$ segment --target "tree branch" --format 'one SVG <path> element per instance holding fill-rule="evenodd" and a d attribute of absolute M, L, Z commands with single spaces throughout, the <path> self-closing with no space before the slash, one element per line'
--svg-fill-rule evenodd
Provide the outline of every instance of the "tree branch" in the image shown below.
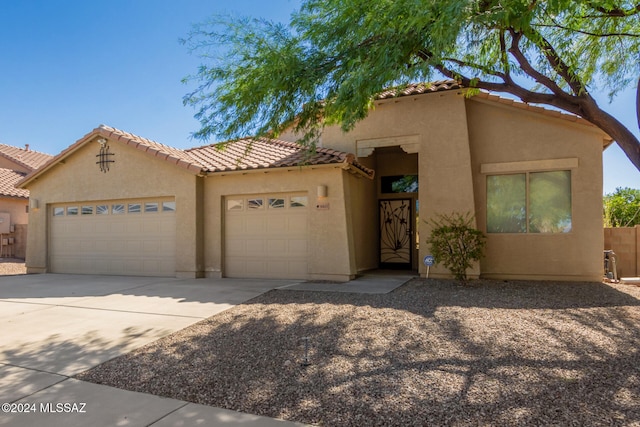
<path fill-rule="evenodd" d="M 532 27 L 551 28 L 557 28 L 568 31 L 586 35 L 596 37 L 629 37 L 640 38 L 640 34 L 628 33 L 596 33 L 567 27 L 560 24 L 555 21 L 553 25 L 543 24 L 532 24 Z"/>
<path fill-rule="evenodd" d="M 639 130 L 640 128 L 640 77 L 638 80 L 638 84 L 636 92 L 636 110 L 638 125 Z"/>
<path fill-rule="evenodd" d="M 564 98 L 571 97 L 550 78 L 537 71 L 530 63 L 519 48 L 519 42 L 523 35 L 522 33 L 517 32 L 513 29 L 509 29 L 512 39 L 512 43 L 508 51 L 518 62 L 522 70 L 536 81 L 551 90 L 556 96 Z"/>
<path fill-rule="evenodd" d="M 609 10 L 604 7 L 600 6 L 601 5 L 591 3 L 590 6 L 594 9 L 603 14 L 601 17 L 625 17 L 633 15 L 640 13 L 640 3 L 633 7 L 627 10 L 620 8 L 616 8 Z"/>

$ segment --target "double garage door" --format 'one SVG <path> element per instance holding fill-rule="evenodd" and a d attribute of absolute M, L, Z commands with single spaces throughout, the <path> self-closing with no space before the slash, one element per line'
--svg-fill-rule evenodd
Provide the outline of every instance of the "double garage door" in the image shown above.
<path fill-rule="evenodd" d="M 306 278 L 308 273 L 308 221 L 309 201 L 306 193 L 237 195 L 226 197 L 225 204 L 224 246 L 225 250 L 224 274 L 228 277 L 261 278 Z"/>
<path fill-rule="evenodd" d="M 89 202 L 54 205 L 50 209 L 49 263 L 50 271 L 57 273 L 129 275 L 152 276 L 175 276 L 176 223 L 174 199 L 151 199 Z"/>

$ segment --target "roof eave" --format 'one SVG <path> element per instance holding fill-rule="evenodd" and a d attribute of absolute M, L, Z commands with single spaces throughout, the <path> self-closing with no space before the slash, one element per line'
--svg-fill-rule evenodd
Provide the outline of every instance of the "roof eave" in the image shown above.
<path fill-rule="evenodd" d="M 31 172 L 15 185 L 18 188 L 26 188 L 31 182 L 44 174 L 56 165 L 60 163 L 84 146 L 84 145 L 98 136 L 102 136 L 112 141 L 120 142 L 144 152 L 154 157 L 160 157 L 164 156 L 164 160 L 181 168 L 187 170 L 195 175 L 203 176 L 205 172 L 204 168 L 196 164 L 187 162 L 168 153 L 160 151 L 154 148 L 132 140 L 102 127 L 97 127 L 61 152 L 39 168 Z"/>

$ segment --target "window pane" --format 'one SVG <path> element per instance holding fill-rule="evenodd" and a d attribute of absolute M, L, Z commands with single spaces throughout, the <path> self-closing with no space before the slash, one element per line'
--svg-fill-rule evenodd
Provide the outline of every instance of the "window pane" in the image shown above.
<path fill-rule="evenodd" d="M 294 208 L 297 207 L 306 207 L 308 204 L 307 196 L 292 196 L 290 202 L 290 207 Z"/>
<path fill-rule="evenodd" d="M 78 207 L 68 207 L 67 210 L 67 215 L 78 215 Z"/>
<path fill-rule="evenodd" d="M 162 202 L 162 206 L 163 212 L 175 212 L 176 207 L 174 201 L 165 201 L 167 202 Z"/>
<path fill-rule="evenodd" d="M 113 204 L 112 207 L 112 214 L 124 214 L 125 210 L 124 204 Z"/>
<path fill-rule="evenodd" d="M 512 175 L 487 176 L 487 232 L 492 233 L 526 233 L 526 174 L 514 174 Z"/>
<path fill-rule="evenodd" d="M 96 214 L 108 214 L 108 205 L 99 205 L 97 206 L 96 207 Z"/>
<path fill-rule="evenodd" d="M 270 198 L 269 201 L 269 208 L 284 208 L 285 206 L 285 200 L 282 198 Z"/>
<path fill-rule="evenodd" d="M 92 215 L 93 213 L 93 206 L 82 206 L 82 210 L 81 211 L 82 215 Z"/>
<path fill-rule="evenodd" d="M 141 211 L 141 205 L 138 203 L 131 203 L 129 204 L 128 205 L 128 213 L 140 213 Z"/>
<path fill-rule="evenodd" d="M 247 204 L 248 202 L 248 209 L 252 210 L 261 209 L 263 208 L 263 199 L 259 198 L 257 199 L 248 199 Z"/>
<path fill-rule="evenodd" d="M 53 216 L 63 216 L 64 214 L 64 208 L 60 207 L 57 207 L 53 209 Z"/>
<path fill-rule="evenodd" d="M 149 202 L 145 203 L 145 212 L 158 212 L 158 203 L 156 202 Z"/>
<path fill-rule="evenodd" d="M 398 176 L 387 176 L 381 177 L 381 193 L 413 193 L 418 192 L 418 175 L 400 175 Z"/>
<path fill-rule="evenodd" d="M 565 233 L 571 231 L 572 224 L 571 205 L 571 178 L 570 171 L 554 171 L 550 172 L 544 172 L 530 173 L 529 178 L 529 232 L 536 233 Z"/>
<path fill-rule="evenodd" d="M 230 199 L 228 200 L 227 201 L 227 210 L 242 210 L 243 208 L 243 200 L 241 199 Z"/>

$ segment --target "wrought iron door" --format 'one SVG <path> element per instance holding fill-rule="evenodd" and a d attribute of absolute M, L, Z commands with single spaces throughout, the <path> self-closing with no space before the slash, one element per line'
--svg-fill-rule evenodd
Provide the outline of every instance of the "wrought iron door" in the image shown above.
<path fill-rule="evenodd" d="M 412 268 L 412 199 L 379 200 L 380 230 L 380 268 L 408 269 Z"/>

